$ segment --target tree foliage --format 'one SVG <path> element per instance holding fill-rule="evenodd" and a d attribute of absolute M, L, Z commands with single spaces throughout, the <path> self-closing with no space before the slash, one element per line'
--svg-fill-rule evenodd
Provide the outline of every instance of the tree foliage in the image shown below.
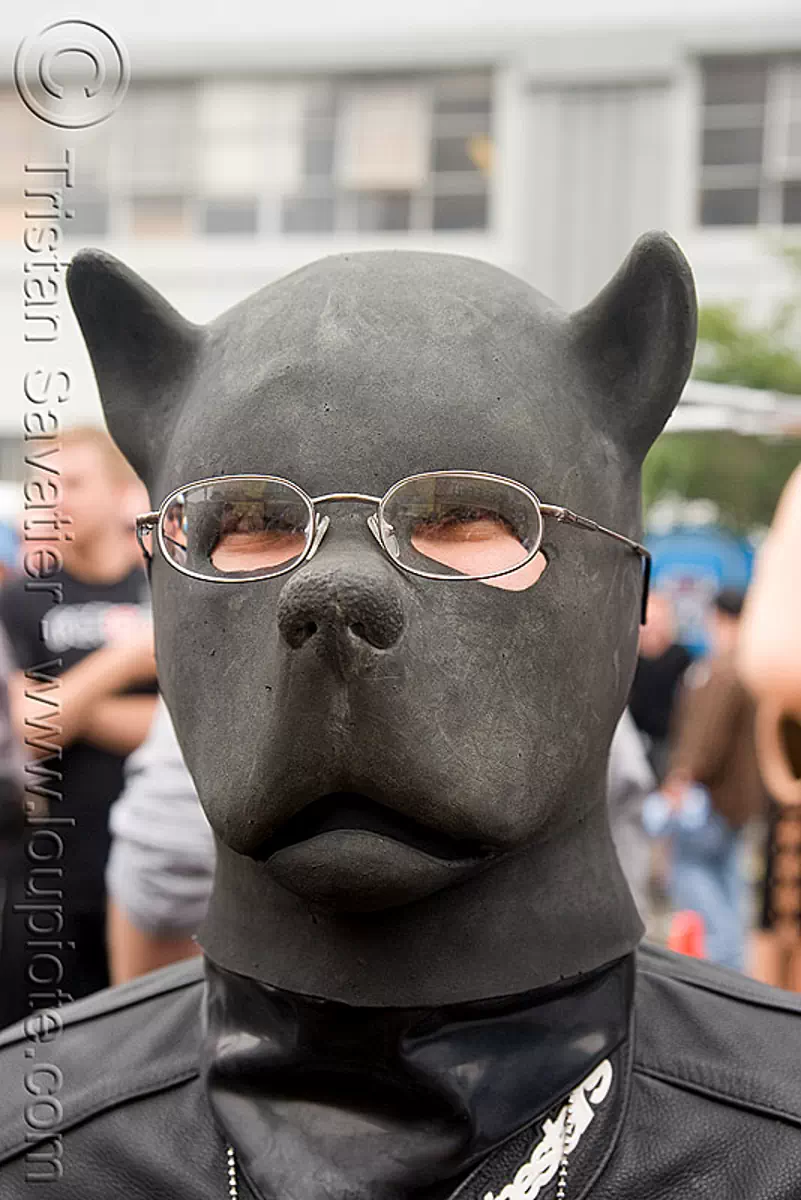
<path fill-rule="evenodd" d="M 719 507 L 722 522 L 739 533 L 769 523 L 788 476 L 801 459 L 801 438 L 774 439 L 740 435 L 731 431 L 667 434 L 658 440 L 646 460 L 644 475 L 644 498 L 646 509 L 662 496 L 673 494 L 684 498 L 713 500 Z M 694 369 L 695 378 L 781 393 L 801 395 L 801 246 L 782 251 L 798 282 L 792 295 L 776 306 L 766 321 L 751 321 L 743 305 L 709 305 L 700 309 L 698 347 Z"/>
<path fill-rule="evenodd" d="M 646 460 L 643 483 L 645 511 L 659 498 L 672 494 L 691 500 L 707 498 L 719 507 L 721 523 L 738 533 L 746 533 L 757 527 L 769 525 L 783 487 L 795 467 L 801 460 L 801 438 L 770 440 L 727 431 L 668 434 L 658 440 Z"/>
<path fill-rule="evenodd" d="M 791 337 L 789 328 L 785 323 L 790 314 L 775 317 L 770 323 L 758 326 L 751 325 L 739 305 L 712 305 L 701 309 L 699 316 L 698 351 L 693 373 L 696 378 L 722 383 L 737 384 L 745 387 L 794 395 L 801 394 L 801 356 L 798 342 Z"/>

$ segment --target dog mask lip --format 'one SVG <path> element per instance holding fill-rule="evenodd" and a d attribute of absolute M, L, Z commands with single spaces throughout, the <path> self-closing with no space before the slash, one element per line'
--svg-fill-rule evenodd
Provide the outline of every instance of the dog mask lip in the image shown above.
<path fill-rule="evenodd" d="M 383 804 L 362 793 L 344 791 L 329 793 L 310 802 L 281 826 L 259 849 L 253 857 L 267 862 L 282 851 L 315 841 L 351 833 L 397 843 L 425 856 L 442 862 L 465 865 L 483 860 L 493 852 L 491 848 L 473 839 L 453 837 Z"/>

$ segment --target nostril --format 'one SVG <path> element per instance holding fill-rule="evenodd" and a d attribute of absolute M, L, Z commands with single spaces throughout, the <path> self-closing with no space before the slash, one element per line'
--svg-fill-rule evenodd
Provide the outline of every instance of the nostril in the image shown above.
<path fill-rule="evenodd" d="M 282 631 L 289 645 L 294 649 L 299 649 L 318 632 L 318 623 L 311 619 L 305 620 L 300 618 L 293 621 L 285 621 L 282 625 Z"/>
<path fill-rule="evenodd" d="M 366 630 L 364 624 L 361 622 L 355 622 L 350 625 L 350 630 L 355 637 L 365 640 L 368 640 Z"/>

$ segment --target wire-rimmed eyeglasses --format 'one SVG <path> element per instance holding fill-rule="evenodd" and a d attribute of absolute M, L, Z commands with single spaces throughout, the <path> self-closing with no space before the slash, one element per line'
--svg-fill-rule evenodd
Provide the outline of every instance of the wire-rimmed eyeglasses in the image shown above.
<path fill-rule="evenodd" d="M 415 576 L 442 582 L 490 581 L 531 569 L 542 547 L 545 517 L 606 535 L 638 555 L 643 564 L 642 622 L 645 618 L 652 557 L 646 547 L 564 507 L 543 503 L 527 486 L 503 476 L 473 471 L 441 471 L 415 474 L 392 485 L 383 497 L 354 493 L 332 493 L 312 498 L 293 482 L 276 476 L 249 474 L 211 477 L 190 483 L 171 492 L 158 509 L 136 518 L 137 538 L 148 562 L 153 557 L 153 531 L 162 556 L 178 571 L 193 578 L 220 583 L 252 582 L 281 576 L 313 558 L 331 521 L 317 509 L 332 502 L 366 503 L 376 507 L 366 522 L 382 550 L 398 568 Z"/>

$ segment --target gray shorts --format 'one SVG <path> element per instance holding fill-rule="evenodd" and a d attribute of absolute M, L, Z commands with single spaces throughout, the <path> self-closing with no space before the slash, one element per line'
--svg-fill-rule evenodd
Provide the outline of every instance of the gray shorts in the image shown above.
<path fill-rule="evenodd" d="M 110 815 L 112 846 L 105 874 L 109 896 L 139 930 L 157 937 L 177 937 L 194 933 L 204 917 L 211 888 L 215 857 L 213 837 L 179 748 L 166 706 L 160 698 L 148 738 L 126 761 L 126 784 Z"/>

